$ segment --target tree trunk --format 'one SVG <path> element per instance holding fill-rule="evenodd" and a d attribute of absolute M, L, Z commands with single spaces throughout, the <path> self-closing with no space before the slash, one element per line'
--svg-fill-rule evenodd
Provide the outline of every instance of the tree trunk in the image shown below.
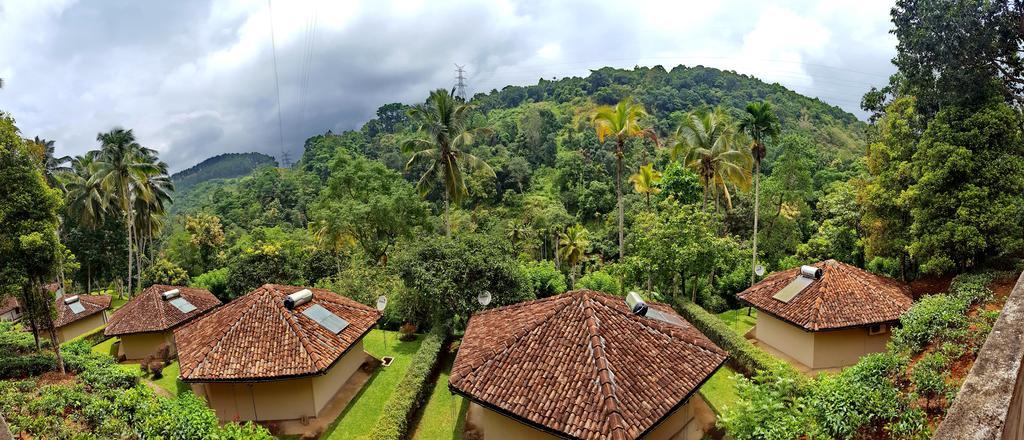
<path fill-rule="evenodd" d="M 619 139 L 618 144 L 617 158 L 616 177 L 616 188 L 618 219 L 618 233 L 619 255 L 619 260 L 620 262 L 624 260 L 624 214 L 621 185 L 621 179 L 623 164 L 623 141 Z"/>
<path fill-rule="evenodd" d="M 22 305 L 28 318 L 32 334 L 33 334 L 37 352 L 41 351 L 41 344 L 39 338 L 39 330 L 35 315 L 36 313 L 35 302 L 30 293 L 26 292 L 23 286 L 22 297 L 23 303 Z"/>
<path fill-rule="evenodd" d="M 451 237 L 451 230 L 449 214 L 449 196 L 447 187 L 444 192 L 444 209 L 445 213 L 444 215 L 445 229 L 446 237 Z"/>
<path fill-rule="evenodd" d="M 756 160 L 755 163 L 754 189 L 755 193 L 754 216 L 753 231 L 752 260 L 751 285 L 755 284 L 756 278 L 755 269 L 757 265 L 757 254 L 758 232 L 759 208 L 759 184 L 760 160 Z"/>
<path fill-rule="evenodd" d="M 67 373 L 66 372 L 65 366 L 61 352 L 60 345 L 57 336 L 56 330 L 52 324 L 52 318 L 49 333 L 51 342 L 56 359 L 58 370 L 62 375 Z"/>

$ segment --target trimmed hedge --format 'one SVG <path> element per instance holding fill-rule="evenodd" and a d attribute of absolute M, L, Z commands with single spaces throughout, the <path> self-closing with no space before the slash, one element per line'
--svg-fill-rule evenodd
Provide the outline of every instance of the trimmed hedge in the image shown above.
<path fill-rule="evenodd" d="M 742 336 L 738 334 L 722 320 L 691 301 L 681 299 L 676 301 L 676 308 L 683 317 L 721 348 L 729 352 L 729 362 L 735 369 L 748 376 L 752 376 L 759 371 L 778 369 L 792 369 L 790 366 L 756 347 Z"/>
<path fill-rule="evenodd" d="M 366 438 L 377 440 L 399 440 L 405 438 L 408 433 L 410 420 L 423 402 L 430 389 L 428 382 L 436 368 L 441 350 L 446 336 L 440 326 L 435 326 L 434 330 L 425 337 L 415 355 L 407 372 L 390 397 L 373 429 Z"/>
<path fill-rule="evenodd" d="M 96 345 L 110 338 L 104 335 L 106 324 L 76 337 L 61 345 L 66 345 L 77 341 L 84 340 L 88 342 L 90 346 Z"/>
<path fill-rule="evenodd" d="M 8 379 L 21 378 L 39 375 L 56 369 L 56 357 L 52 352 L 44 351 L 43 352 L 9 356 L 5 354 L 0 354 L 0 380 Z"/>

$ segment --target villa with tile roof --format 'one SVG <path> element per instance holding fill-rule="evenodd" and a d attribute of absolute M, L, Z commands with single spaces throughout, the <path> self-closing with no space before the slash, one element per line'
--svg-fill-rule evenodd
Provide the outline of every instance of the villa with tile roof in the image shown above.
<path fill-rule="evenodd" d="M 855 363 L 866 354 L 884 351 L 890 336 L 891 326 L 898 323 L 900 316 L 910 308 L 913 302 L 909 287 L 903 283 L 835 260 L 829 260 L 774 273 L 739 294 L 740 299 L 757 309 L 759 313 L 752 334 L 759 345 L 791 362 L 796 362 L 798 368 L 807 371 L 845 367 Z"/>
<path fill-rule="evenodd" d="M 180 379 L 188 383 L 196 394 L 205 398 L 221 420 L 287 420 L 316 417 L 367 359 L 362 340 L 382 316 L 376 309 L 323 289 L 267 284 L 176 329 L 174 333 L 181 370 Z"/>
<path fill-rule="evenodd" d="M 156 352 L 165 343 L 173 356 L 176 352 L 173 330 L 221 305 L 221 301 L 207 290 L 180 286 L 152 285 L 113 313 L 104 331 L 105 336 L 119 338 L 118 355 L 130 360 L 142 359 Z"/>
<path fill-rule="evenodd" d="M 698 412 L 710 413 L 697 391 L 724 363 L 728 355 L 667 305 L 650 303 L 637 308 L 627 304 L 623 298 L 585 289 L 476 313 L 470 320 L 449 379 L 449 389 L 471 401 L 467 421 L 487 439 L 537 439 L 560 438 L 595 439 L 701 439 L 707 426 L 713 424 L 713 416 L 697 417 Z"/>
<path fill-rule="evenodd" d="M 13 296 L 9 296 L 0 303 L 0 321 L 19 321 L 22 315 L 22 309 L 17 298 Z"/>
<path fill-rule="evenodd" d="M 100 328 L 107 322 L 108 315 L 107 311 L 111 303 L 111 295 L 58 295 L 55 300 L 55 307 L 57 314 L 54 324 L 57 330 L 58 340 L 62 343 L 81 335 Z"/>

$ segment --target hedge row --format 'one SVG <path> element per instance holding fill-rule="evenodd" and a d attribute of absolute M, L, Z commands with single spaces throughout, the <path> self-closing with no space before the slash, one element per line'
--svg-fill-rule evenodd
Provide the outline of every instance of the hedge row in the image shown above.
<path fill-rule="evenodd" d="M 409 422 L 422 403 L 429 391 L 428 382 L 436 367 L 445 338 L 443 331 L 438 327 L 426 336 L 414 356 L 410 366 L 402 380 L 391 395 L 372 431 L 368 434 L 368 438 L 376 440 L 397 440 L 405 438 L 408 434 Z"/>
<path fill-rule="evenodd" d="M 33 353 L 21 355 L 16 354 L 12 356 L 5 354 L 0 354 L 0 380 L 21 378 L 39 375 L 54 370 L 56 366 L 56 359 L 54 354 L 49 351 L 44 351 L 39 353 Z"/>
<path fill-rule="evenodd" d="M 747 376 L 752 376 L 758 371 L 780 368 L 790 368 L 788 365 L 756 347 L 715 315 L 708 312 L 698 305 L 688 300 L 677 300 L 676 307 L 680 314 L 717 345 L 721 348 L 729 352 L 730 364 L 737 370 Z"/>
<path fill-rule="evenodd" d="M 90 346 L 98 344 L 110 338 L 104 335 L 104 332 L 106 325 L 104 325 L 88 332 L 84 334 L 78 336 L 68 341 L 63 345 L 82 340 L 84 340 L 88 342 Z"/>

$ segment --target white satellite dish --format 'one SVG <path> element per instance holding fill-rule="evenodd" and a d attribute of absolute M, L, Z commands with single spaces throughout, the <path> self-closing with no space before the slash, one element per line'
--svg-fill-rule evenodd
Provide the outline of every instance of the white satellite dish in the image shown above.
<path fill-rule="evenodd" d="M 382 295 L 377 298 L 376 307 L 377 310 L 383 312 L 386 307 L 388 303 L 388 298 L 384 295 Z"/>
<path fill-rule="evenodd" d="M 490 292 L 486 290 L 478 294 L 477 299 L 479 304 L 486 307 L 492 300 L 492 296 Z"/>
<path fill-rule="evenodd" d="M 765 267 L 759 264 L 755 267 L 754 271 L 757 276 L 763 276 L 765 272 Z"/>

